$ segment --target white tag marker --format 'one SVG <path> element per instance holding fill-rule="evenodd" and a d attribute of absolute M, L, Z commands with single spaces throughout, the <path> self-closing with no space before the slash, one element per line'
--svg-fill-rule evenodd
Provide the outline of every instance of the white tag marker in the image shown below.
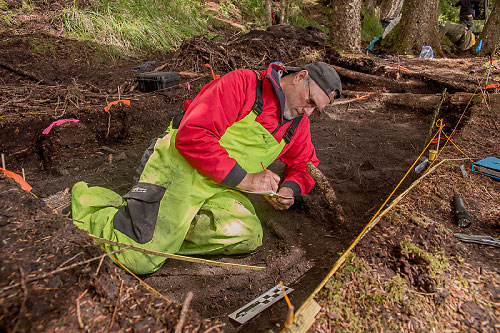
<path fill-rule="evenodd" d="M 227 316 L 243 325 L 245 323 L 250 319 L 264 310 L 279 300 L 284 297 L 283 291 L 281 290 L 280 283 L 274 287 L 260 296 L 256 299 L 248 303 L 234 312 Z M 288 294 L 293 291 L 293 289 L 285 286 L 282 286 L 286 294 Z"/>

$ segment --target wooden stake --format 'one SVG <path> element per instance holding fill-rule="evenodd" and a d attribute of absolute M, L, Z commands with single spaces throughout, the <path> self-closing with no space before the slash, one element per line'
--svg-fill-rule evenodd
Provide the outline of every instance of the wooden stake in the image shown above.
<path fill-rule="evenodd" d="M 1 159 L 2 167 L 5 171 L 6 168 L 5 167 L 5 157 L 3 153 L 1 153 Z"/>
<path fill-rule="evenodd" d="M 22 170 L 22 176 L 23 180 L 26 180 L 25 176 L 25 172 L 23 167 Z"/>
<path fill-rule="evenodd" d="M 445 100 L 447 92 L 447 90 L 445 87 L 442 93 L 440 101 L 433 114 L 432 121 L 431 119 L 431 124 L 424 146 L 427 145 L 427 144 L 432 136 L 432 134 L 435 124 L 436 120 L 443 102 Z M 440 135 L 439 133 L 438 137 L 439 139 L 439 135 Z"/>

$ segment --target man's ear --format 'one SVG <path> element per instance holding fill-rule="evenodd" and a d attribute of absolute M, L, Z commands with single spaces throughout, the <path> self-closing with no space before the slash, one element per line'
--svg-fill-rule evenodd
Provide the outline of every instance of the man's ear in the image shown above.
<path fill-rule="evenodd" d="M 308 75 L 308 71 L 306 70 L 302 70 L 298 72 L 297 73 L 294 78 L 293 83 L 296 84 L 300 83 L 301 82 L 306 79 Z"/>

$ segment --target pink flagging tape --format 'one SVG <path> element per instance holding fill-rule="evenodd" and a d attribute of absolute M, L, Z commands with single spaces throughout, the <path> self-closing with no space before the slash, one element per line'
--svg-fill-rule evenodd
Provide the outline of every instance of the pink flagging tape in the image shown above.
<path fill-rule="evenodd" d="M 58 126 L 64 123 L 68 122 L 72 122 L 76 123 L 80 121 L 79 120 L 71 118 L 69 119 L 62 119 L 52 122 L 47 128 L 42 131 L 42 134 L 48 134 L 54 126 Z"/>

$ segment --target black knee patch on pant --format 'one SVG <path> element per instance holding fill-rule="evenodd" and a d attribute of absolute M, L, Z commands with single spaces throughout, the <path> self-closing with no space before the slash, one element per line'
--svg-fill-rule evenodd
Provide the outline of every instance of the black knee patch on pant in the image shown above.
<path fill-rule="evenodd" d="M 115 215 L 113 221 L 115 229 L 123 233 L 135 241 L 140 244 L 144 244 L 152 240 L 158 215 L 160 203 L 166 189 L 165 187 L 158 185 L 146 183 L 138 183 L 123 197 L 126 201 L 127 205 L 121 207 Z"/>

